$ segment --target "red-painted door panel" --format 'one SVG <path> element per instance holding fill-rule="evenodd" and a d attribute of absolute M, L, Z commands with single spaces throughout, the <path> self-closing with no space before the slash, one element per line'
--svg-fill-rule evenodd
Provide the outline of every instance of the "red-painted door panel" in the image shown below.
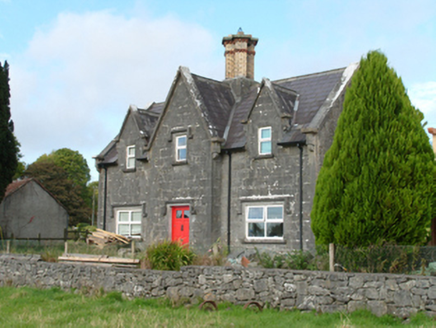
<path fill-rule="evenodd" d="M 190 213 L 189 206 L 179 206 L 177 207 L 172 207 L 172 240 L 175 241 L 179 240 L 183 244 L 189 244 L 189 223 Z"/>

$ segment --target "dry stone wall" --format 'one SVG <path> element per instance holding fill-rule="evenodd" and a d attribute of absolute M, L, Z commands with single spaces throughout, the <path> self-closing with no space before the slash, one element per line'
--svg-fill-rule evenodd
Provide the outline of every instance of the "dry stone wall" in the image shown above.
<path fill-rule="evenodd" d="M 128 297 L 142 297 L 146 298 L 167 297 L 175 301 L 182 299 L 228 301 L 237 304 L 243 304 L 249 301 L 267 302 L 272 307 L 284 309 L 296 309 L 307 311 L 333 312 L 337 311 L 350 312 L 360 309 L 368 309 L 377 315 L 390 314 L 407 318 L 421 310 L 432 316 L 436 316 L 436 277 L 382 274 L 336 273 L 313 271 L 299 271 L 270 269 L 192 266 L 183 267 L 180 272 L 133 269 L 43 262 L 35 258 L 22 258 L 15 256 L 0 256 L 0 285 L 29 286 L 44 288 L 59 287 L 66 290 L 73 289 L 103 289 L 107 291 L 119 291 Z"/>

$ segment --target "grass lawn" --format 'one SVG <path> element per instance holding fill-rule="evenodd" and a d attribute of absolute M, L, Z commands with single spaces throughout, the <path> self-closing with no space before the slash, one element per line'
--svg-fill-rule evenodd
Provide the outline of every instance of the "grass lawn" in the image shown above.
<path fill-rule="evenodd" d="M 28 288 L 0 287 L 0 327 L 191 327 L 300 327 L 341 327 L 345 328 L 358 327 L 436 327 L 436 321 L 420 314 L 407 322 L 388 316 L 378 318 L 365 311 L 356 312 L 348 315 L 338 313 L 334 314 L 301 313 L 297 311 L 280 311 L 266 308 L 262 313 L 229 304 L 219 304 L 219 312 L 210 312 L 198 310 L 198 305 L 188 308 L 184 306 L 173 308 L 166 299 L 150 300 L 139 299 L 129 300 L 123 299 L 120 293 L 106 293 L 96 292 L 89 294 L 65 292 L 59 289 L 41 290 Z"/>

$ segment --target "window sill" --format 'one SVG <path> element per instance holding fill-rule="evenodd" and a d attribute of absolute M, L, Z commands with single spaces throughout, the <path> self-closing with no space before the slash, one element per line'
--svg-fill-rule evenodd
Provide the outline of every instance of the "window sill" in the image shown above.
<path fill-rule="evenodd" d="M 244 238 L 242 241 L 243 244 L 285 244 L 287 243 L 285 239 L 268 239 L 264 238 L 260 239 L 253 238 L 253 239 Z"/>
<path fill-rule="evenodd" d="M 172 163 L 172 167 L 173 166 L 187 165 L 188 164 L 187 160 L 183 161 L 176 161 Z"/>
<path fill-rule="evenodd" d="M 259 155 L 253 158 L 256 160 L 265 159 L 272 158 L 275 156 L 272 154 L 266 154 L 262 155 Z"/>
<path fill-rule="evenodd" d="M 136 172 L 136 166 L 135 168 L 123 169 L 122 171 L 125 173 Z"/>

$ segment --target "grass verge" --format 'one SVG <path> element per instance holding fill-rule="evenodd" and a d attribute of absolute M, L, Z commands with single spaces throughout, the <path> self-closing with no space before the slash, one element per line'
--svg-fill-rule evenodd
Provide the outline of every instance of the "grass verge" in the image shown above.
<path fill-rule="evenodd" d="M 339 313 L 331 314 L 303 313 L 296 311 L 280 311 L 272 309 L 266 309 L 262 312 L 257 312 L 227 303 L 219 304 L 219 312 L 207 312 L 198 310 L 197 306 L 185 307 L 187 306 L 171 307 L 170 302 L 163 299 L 147 300 L 142 299 L 126 300 L 117 292 L 105 293 L 100 290 L 93 293 L 84 294 L 78 291 L 74 293 L 66 292 L 59 289 L 40 290 L 29 288 L 0 287 L 0 326 L 5 327 L 175 327 L 300 327 L 340 327 L 344 328 L 367 327 L 436 327 L 435 321 L 422 314 L 417 315 L 407 322 L 388 316 L 378 318 L 365 311 L 360 311 L 347 315 Z"/>

